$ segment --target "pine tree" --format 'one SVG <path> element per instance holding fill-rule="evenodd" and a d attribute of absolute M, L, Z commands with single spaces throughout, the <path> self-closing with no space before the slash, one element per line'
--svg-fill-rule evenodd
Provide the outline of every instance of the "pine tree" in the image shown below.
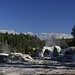
<path fill-rule="evenodd" d="M 75 24 L 73 28 L 72 27 L 72 32 L 71 33 L 73 36 L 72 45 L 75 46 Z"/>

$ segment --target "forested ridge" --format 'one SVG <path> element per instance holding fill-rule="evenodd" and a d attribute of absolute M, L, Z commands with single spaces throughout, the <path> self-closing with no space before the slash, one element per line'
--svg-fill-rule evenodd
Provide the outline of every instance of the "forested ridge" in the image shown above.
<path fill-rule="evenodd" d="M 45 44 L 45 41 L 41 40 L 36 36 L 32 36 L 28 34 L 26 35 L 22 33 L 18 34 L 12 34 L 4 33 L 0 33 L 0 45 L 6 45 L 7 44 L 9 48 L 10 52 L 20 52 L 28 54 L 31 54 L 38 49 L 42 48 Z M 0 50 L 0 52 L 1 52 L 1 51 Z"/>

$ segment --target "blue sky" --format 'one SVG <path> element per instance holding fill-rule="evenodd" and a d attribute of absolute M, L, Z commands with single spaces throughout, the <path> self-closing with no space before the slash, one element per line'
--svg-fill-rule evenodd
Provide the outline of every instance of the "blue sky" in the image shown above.
<path fill-rule="evenodd" d="M 75 24 L 75 0 L 0 0 L 0 30 L 15 30 L 17 32 L 26 32 L 41 33 L 63 33 L 70 34 L 72 31 L 72 29 Z"/>

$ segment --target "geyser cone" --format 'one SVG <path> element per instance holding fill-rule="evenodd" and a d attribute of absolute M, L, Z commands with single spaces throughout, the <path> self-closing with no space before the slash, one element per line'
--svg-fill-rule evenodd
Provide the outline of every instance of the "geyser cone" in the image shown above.
<path fill-rule="evenodd" d="M 55 57 L 59 55 L 56 47 L 54 47 L 53 54 L 54 58 Z"/>

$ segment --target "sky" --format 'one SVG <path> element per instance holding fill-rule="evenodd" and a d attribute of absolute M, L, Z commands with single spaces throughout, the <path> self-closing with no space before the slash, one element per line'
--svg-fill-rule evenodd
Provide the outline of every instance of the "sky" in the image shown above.
<path fill-rule="evenodd" d="M 31 32 L 36 34 L 37 33 L 60 33 L 71 34 L 72 30 L 73 26 L 74 28 L 75 22 L 75 0 L 0 0 L 0 30 L 13 30 L 20 33 L 23 32 Z"/>

